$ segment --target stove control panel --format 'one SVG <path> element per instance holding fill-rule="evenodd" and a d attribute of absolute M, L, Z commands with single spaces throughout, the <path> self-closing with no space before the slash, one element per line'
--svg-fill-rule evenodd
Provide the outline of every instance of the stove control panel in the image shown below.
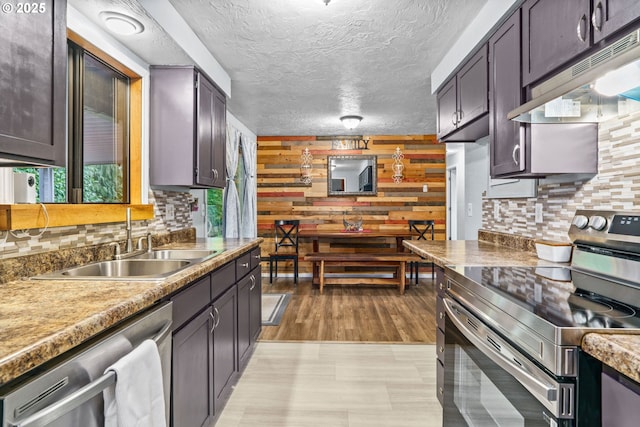
<path fill-rule="evenodd" d="M 629 251 L 636 253 L 640 253 L 640 212 L 609 211 L 599 210 L 577 210 L 568 232 L 571 241 L 577 244 Z"/>

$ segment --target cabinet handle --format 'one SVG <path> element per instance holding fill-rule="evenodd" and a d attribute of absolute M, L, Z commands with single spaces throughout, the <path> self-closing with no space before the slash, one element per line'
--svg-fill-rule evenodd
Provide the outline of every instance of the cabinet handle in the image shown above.
<path fill-rule="evenodd" d="M 444 313 L 442 312 L 439 313 L 439 318 L 442 319 L 444 319 Z"/>
<path fill-rule="evenodd" d="M 212 331 L 216 329 L 214 328 L 217 328 L 220 322 L 220 314 L 217 308 L 218 307 L 214 307 L 215 317 L 216 320 L 213 328 Z"/>
<path fill-rule="evenodd" d="M 603 14 L 603 10 L 602 1 L 599 1 L 595 7 L 591 18 L 592 24 L 595 30 L 599 32 L 601 31 L 602 27 Z"/>
<path fill-rule="evenodd" d="M 579 20 L 578 22 L 577 29 L 577 34 L 578 38 L 581 42 L 585 42 L 586 40 L 587 18 L 586 14 L 583 14 Z"/>
<path fill-rule="evenodd" d="M 438 389 L 440 395 L 443 395 L 443 389 L 444 388 L 440 387 Z"/>
<path fill-rule="evenodd" d="M 211 327 L 210 334 L 212 334 L 213 333 L 216 326 L 215 321 L 215 317 L 213 313 L 211 311 L 209 314 L 212 320 L 212 329 Z"/>
<path fill-rule="evenodd" d="M 217 169 L 212 169 L 213 176 L 214 182 L 218 180 L 218 176 L 219 176 Z"/>
<path fill-rule="evenodd" d="M 254 275 L 252 275 L 251 274 L 250 279 L 252 283 L 252 286 L 250 287 L 250 291 L 253 291 L 256 285 L 256 280 Z"/>
<path fill-rule="evenodd" d="M 512 157 L 515 164 L 519 166 L 519 160 L 516 156 L 520 149 L 520 145 L 518 144 L 519 145 L 515 145 L 512 153 Z"/>
<path fill-rule="evenodd" d="M 457 125 L 457 121 L 458 121 L 457 116 L 457 114 L 458 116 L 457 111 L 456 111 L 452 113 L 452 119 L 451 121 L 454 126 Z"/>
<path fill-rule="evenodd" d="M 261 256 L 259 255 L 254 255 L 254 259 L 260 260 Z"/>
<path fill-rule="evenodd" d="M 249 267 L 249 263 L 242 263 L 241 266 L 245 268 L 248 268 Z"/>
<path fill-rule="evenodd" d="M 445 347 L 441 346 L 439 348 L 440 353 L 444 353 L 444 348 Z"/>

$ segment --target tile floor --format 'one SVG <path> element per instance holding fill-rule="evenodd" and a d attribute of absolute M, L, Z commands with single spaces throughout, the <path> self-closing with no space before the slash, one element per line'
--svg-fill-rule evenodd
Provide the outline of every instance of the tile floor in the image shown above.
<path fill-rule="evenodd" d="M 307 342 L 299 343 L 272 342 L 258 342 L 255 352 L 216 424 L 216 427 L 281 426 L 309 427 L 313 426 L 350 427 L 405 426 L 440 427 L 442 411 L 436 397 L 435 345 L 418 344 L 378 344 Z"/>

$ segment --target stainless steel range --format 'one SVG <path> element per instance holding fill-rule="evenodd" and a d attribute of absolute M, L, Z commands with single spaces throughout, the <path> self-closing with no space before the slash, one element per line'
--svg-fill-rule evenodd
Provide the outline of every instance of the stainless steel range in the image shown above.
<path fill-rule="evenodd" d="M 600 426 L 600 363 L 580 350 L 581 338 L 589 332 L 640 333 L 640 254 L 640 213 L 580 210 L 576 213 L 569 231 L 574 248 L 571 266 L 509 267 L 447 267 L 445 305 L 446 318 L 445 337 L 444 426 L 536 426 Z"/>

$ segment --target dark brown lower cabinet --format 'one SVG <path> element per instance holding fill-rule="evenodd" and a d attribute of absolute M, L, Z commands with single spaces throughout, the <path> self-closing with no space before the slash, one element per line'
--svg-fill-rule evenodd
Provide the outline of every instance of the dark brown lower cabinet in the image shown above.
<path fill-rule="evenodd" d="M 173 335 L 172 364 L 172 423 L 173 427 L 208 426 L 214 416 L 214 404 L 213 381 L 214 372 L 213 359 L 213 337 L 211 333 L 213 308 L 208 307 Z"/>
<path fill-rule="evenodd" d="M 237 278 L 237 262 L 251 259 L 248 252 L 235 260 L 200 278 L 171 297 L 174 319 L 171 410 L 173 427 L 207 427 L 218 418 L 239 376 L 240 369 L 248 362 L 261 328 L 261 272 L 258 258 L 252 271 L 240 269 L 242 276 Z M 250 254 L 259 254 L 259 247 Z"/>
<path fill-rule="evenodd" d="M 233 286 L 217 299 L 213 302 L 212 306 L 214 322 L 213 331 L 213 365 L 215 412 L 217 417 L 231 391 L 231 387 L 238 371 L 237 344 L 237 287 Z"/>
<path fill-rule="evenodd" d="M 241 370 L 246 365 L 252 353 L 256 341 L 261 331 L 261 285 L 260 266 L 252 270 L 248 275 L 238 282 L 238 345 L 239 365 Z"/>

